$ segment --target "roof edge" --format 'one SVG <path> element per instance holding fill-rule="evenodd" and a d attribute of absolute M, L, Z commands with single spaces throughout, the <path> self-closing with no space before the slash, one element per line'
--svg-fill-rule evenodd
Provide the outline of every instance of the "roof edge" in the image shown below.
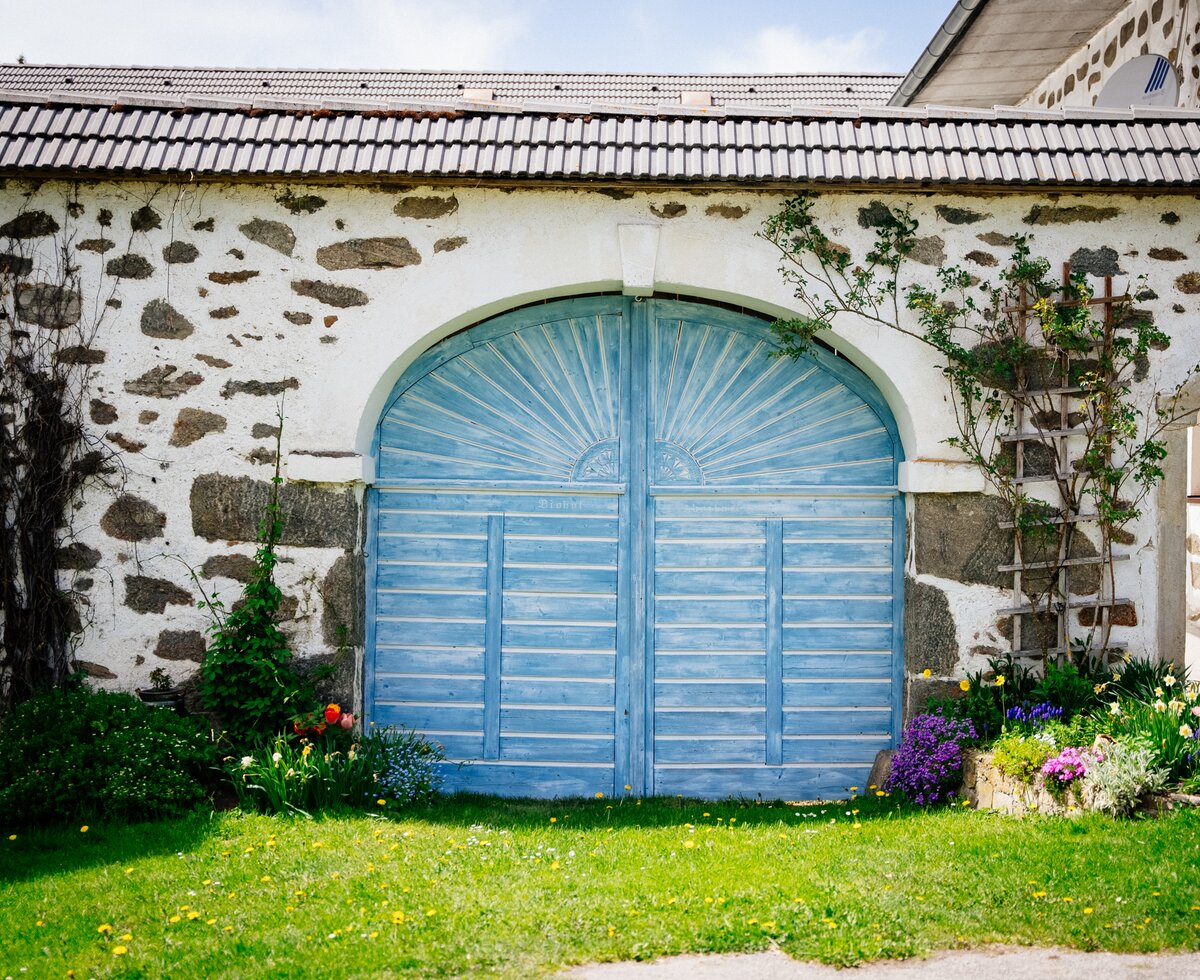
<path fill-rule="evenodd" d="M 959 0 L 917 60 L 901 82 L 887 104 L 893 107 L 908 107 L 930 78 L 940 67 L 966 33 L 978 15 L 987 4 L 988 0 Z"/>

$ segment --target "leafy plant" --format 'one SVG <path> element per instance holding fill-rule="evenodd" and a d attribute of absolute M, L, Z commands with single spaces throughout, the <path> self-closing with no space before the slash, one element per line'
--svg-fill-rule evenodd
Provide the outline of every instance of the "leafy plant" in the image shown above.
<path fill-rule="evenodd" d="M 976 732 L 969 721 L 949 718 L 934 714 L 924 714 L 915 716 L 904 730 L 900 744 L 893 756 L 888 782 L 889 790 L 904 793 L 914 804 L 927 805 L 948 801 L 962 780 L 963 768 L 962 748 L 976 738 Z"/>
<path fill-rule="evenodd" d="M 1051 745 L 1038 738 L 1012 733 L 1001 737 L 994 745 L 993 762 L 1000 771 L 1009 776 L 1027 783 L 1032 783 L 1053 751 Z"/>
<path fill-rule="evenodd" d="M 1080 674 L 1074 664 L 1069 662 L 1059 665 L 1051 661 L 1046 664 L 1044 675 L 1033 690 L 1031 696 L 1034 701 L 1049 703 L 1061 709 L 1064 716 L 1068 719 L 1084 708 L 1098 701 L 1098 695 L 1090 682 Z"/>
<path fill-rule="evenodd" d="M 152 690 L 161 691 L 169 690 L 173 685 L 173 678 L 166 670 L 161 667 L 156 667 L 150 672 L 149 677 Z"/>
<path fill-rule="evenodd" d="M 861 261 L 827 235 L 817 219 L 817 193 L 803 191 L 765 221 L 760 235 L 781 251 L 781 273 L 806 315 L 773 323 L 780 356 L 801 357 L 844 314 L 876 323 L 926 344 L 938 354 L 952 397 L 957 434 L 946 440 L 980 470 L 997 495 L 1009 505 L 1020 546 L 1021 587 L 1033 612 L 1037 644 L 1045 659 L 1058 640 L 1058 612 L 1069 600 L 1062 587 L 1067 563 L 1077 556 L 1078 521 L 1062 519 L 1094 510 L 1101 572 L 1111 595 L 1115 581 L 1111 547 L 1119 531 L 1140 515 L 1140 505 L 1163 476 L 1164 430 L 1181 417 L 1183 387 L 1197 367 L 1171 391 L 1144 404 L 1134 398 L 1133 387 L 1151 352 L 1168 348 L 1171 339 L 1125 298 L 1097 304 L 1085 275 L 1073 274 L 1064 282 L 1051 275 L 1051 262 L 1032 254 L 1025 239 L 1017 236 L 1010 262 L 995 283 L 980 283 L 970 271 L 953 266 L 938 268 L 936 287 L 917 282 L 901 285 L 901 271 L 916 242 L 918 223 L 907 208 L 877 208 L 870 217 L 877 237 Z M 1016 474 L 1014 446 L 1001 437 L 1019 428 L 1024 444 L 1058 461 L 1063 428 L 1069 429 L 1074 461 L 1051 474 L 1058 498 L 1053 504 L 1029 496 Z M 1101 606 L 1098 648 L 1106 649 L 1112 622 Z M 1069 418 L 1063 419 L 1063 394 L 1070 395 Z"/>
<path fill-rule="evenodd" d="M 206 730 L 195 720 L 147 707 L 128 694 L 76 688 L 41 694 L 15 707 L 0 723 L 0 811 L 11 821 L 30 824 L 53 823 L 79 819 L 147 819 L 179 815 L 195 809 L 206 799 L 201 781 L 213 761 L 214 751 Z"/>
<path fill-rule="evenodd" d="M 1169 661 L 1127 655 L 1115 665 L 1107 681 L 1107 692 L 1120 698 L 1131 698 L 1148 704 L 1160 696 L 1154 692 L 1160 690 L 1166 691 L 1177 684 L 1182 688 L 1187 685 L 1187 668 L 1178 669 Z"/>
<path fill-rule="evenodd" d="M 272 576 L 278 561 L 276 550 L 284 527 L 278 498 L 282 482 L 279 459 L 283 416 L 280 412 L 276 440 L 276 463 L 269 496 L 260 525 L 253 569 L 243 591 L 241 604 L 227 613 L 218 596 L 206 597 L 199 605 L 213 613 L 209 646 L 201 666 L 197 692 L 204 707 L 216 714 L 235 745 L 282 730 L 291 718 L 316 700 L 311 685 L 298 674 L 291 664 L 292 652 L 277 622 L 282 595 Z M 193 579 L 204 595 L 202 586 L 193 572 Z"/>
<path fill-rule="evenodd" d="M 439 784 L 436 765 L 443 758 L 439 748 L 413 732 L 373 732 L 355 741 L 343 730 L 334 726 L 319 735 L 294 741 L 282 737 L 258 742 L 244 757 L 226 759 L 226 769 L 242 807 L 263 812 L 311 816 L 319 812 L 362 810 L 384 814 L 399 807 L 431 797 Z"/>
<path fill-rule="evenodd" d="M 1161 791 L 1168 782 L 1168 771 L 1155 766 L 1154 752 L 1146 745 L 1127 745 L 1119 741 L 1107 745 L 1104 756 L 1093 764 L 1086 775 L 1084 783 L 1085 799 L 1092 809 L 1118 816 L 1128 813 L 1144 796 Z"/>
<path fill-rule="evenodd" d="M 1132 700 L 1120 700 L 1113 730 L 1124 741 L 1135 742 L 1139 740 L 1151 750 L 1155 766 L 1163 768 L 1172 780 L 1184 779 L 1196 771 L 1200 761 L 1200 706 L 1196 705 L 1197 695 L 1194 688 L 1189 688 L 1184 697 L 1190 700 L 1172 699 L 1166 702 L 1160 697 L 1148 704 Z"/>
<path fill-rule="evenodd" d="M 1059 795 L 1070 789 L 1075 789 L 1099 759 L 1104 758 L 1102 753 L 1074 746 L 1068 746 L 1048 758 L 1042 765 L 1041 772 L 1044 778 L 1044 785 L 1051 793 Z"/>

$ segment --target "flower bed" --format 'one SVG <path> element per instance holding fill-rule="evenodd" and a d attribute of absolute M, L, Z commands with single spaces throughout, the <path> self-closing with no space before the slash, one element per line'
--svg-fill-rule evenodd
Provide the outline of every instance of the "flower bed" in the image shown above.
<path fill-rule="evenodd" d="M 979 674 L 960 680 L 963 698 L 930 702 L 929 711 L 911 720 L 893 757 L 886 788 L 921 806 L 953 802 L 1017 814 L 1036 812 L 1067 815 L 1091 809 L 1117 816 L 1129 814 L 1165 792 L 1184 802 L 1200 789 L 1200 686 L 1187 683 L 1186 673 L 1167 663 L 1126 656 L 1113 666 L 1086 656 L 1047 665 L 1042 677 L 1007 658 L 992 661 L 990 676 Z"/>

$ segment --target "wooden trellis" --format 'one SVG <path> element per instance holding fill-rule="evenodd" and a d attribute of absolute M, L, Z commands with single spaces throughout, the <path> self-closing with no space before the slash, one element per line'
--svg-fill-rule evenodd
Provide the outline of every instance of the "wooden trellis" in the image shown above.
<path fill-rule="evenodd" d="M 1058 513 L 1050 520 L 1054 525 L 1073 524 L 1076 528 L 1099 521 L 1096 512 L 1083 512 L 1065 489 L 1073 474 L 1072 444 L 1088 433 L 1087 427 L 1070 424 L 1085 392 L 1073 379 L 1072 367 L 1080 360 L 1077 354 L 1046 343 L 1041 333 L 1029 340 L 1030 314 L 1034 312 L 1025 284 L 1021 285 L 1016 306 L 1004 308 L 1002 312 L 1013 317 L 1021 341 L 1043 346 L 1057 364 L 1057 378 L 1030 379 L 1024 366 L 1017 369 L 1012 432 L 1001 434 L 1001 440 L 1014 446 L 1014 485 L 1055 484 L 1059 501 L 1045 500 Z M 1094 597 L 1071 595 L 1071 569 L 1089 565 L 1107 567 L 1110 563 L 1129 559 L 1127 554 L 1112 554 L 1110 538 L 1101 534 L 1101 554 L 1089 557 L 1071 557 L 1069 548 L 1075 532 L 1066 528 L 1058 537 L 1058 554 L 1053 560 L 1025 560 L 1019 501 L 1014 519 L 1000 525 L 1013 531 L 1013 558 L 1011 564 L 1001 565 L 999 571 L 1013 573 L 1013 605 L 999 612 L 1012 617 L 1011 647 L 1014 658 L 1037 659 L 1044 653 L 1040 642 L 1031 647 L 1023 635 L 1022 616 L 1032 614 L 1045 630 L 1053 623 L 1054 637 L 1046 652 L 1055 657 L 1070 652 L 1070 617 L 1072 610 L 1094 608 L 1093 630 L 1104 636 L 1112 608 L 1129 603 L 1129 599 L 1111 596 L 1109 579 L 1101 574 L 1099 590 Z M 1114 296 L 1111 275 L 1104 278 L 1104 294 L 1086 302 L 1103 308 L 1104 346 L 1109 344 L 1117 327 L 1113 308 L 1130 300 L 1128 295 Z M 1053 449 L 1053 467 L 1051 473 L 1026 475 L 1026 445 L 1034 442 Z M 1058 428 L 1043 426 L 1044 421 L 1025 417 L 1030 394 L 1047 396 L 1049 403 L 1057 402 Z M 1036 604 L 1026 595 L 1027 574 L 1039 571 L 1057 572 L 1057 581 Z M 1063 305 L 1078 303 L 1070 294 L 1070 262 L 1063 263 L 1063 291 L 1059 301 Z M 1106 650 L 1122 650 L 1124 643 L 1105 643 Z"/>

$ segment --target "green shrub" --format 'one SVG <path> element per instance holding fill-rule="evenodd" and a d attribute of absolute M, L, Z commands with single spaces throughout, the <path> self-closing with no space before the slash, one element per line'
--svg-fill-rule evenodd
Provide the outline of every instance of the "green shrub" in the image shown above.
<path fill-rule="evenodd" d="M 1145 745 L 1130 746 L 1118 741 L 1104 746 L 1103 757 L 1092 765 L 1085 778 L 1084 785 L 1085 798 L 1091 808 L 1117 816 L 1128 813 L 1144 795 L 1160 791 L 1166 785 L 1168 777 L 1166 770 L 1155 767 L 1153 750 Z"/>
<path fill-rule="evenodd" d="M 1150 704 L 1158 697 L 1157 691 L 1168 691 L 1172 686 L 1178 690 L 1187 687 L 1187 669 L 1179 670 L 1170 662 L 1146 658 L 1130 657 L 1113 667 L 1111 677 L 1107 683 L 1107 693 L 1122 698 L 1130 698 Z"/>
<path fill-rule="evenodd" d="M 1065 718 L 1070 718 L 1097 701 L 1097 694 L 1092 683 L 1082 675 L 1073 663 L 1068 662 L 1060 665 L 1051 662 L 1046 665 L 1044 676 L 1033 689 L 1030 699 L 1036 702 L 1045 702 L 1063 709 Z"/>
<path fill-rule="evenodd" d="M 18 823 L 39 823 L 86 819 L 147 819 L 178 815 L 195 809 L 206 799 L 201 780 L 215 760 L 206 727 L 164 709 L 149 708 L 128 694 L 78 689 L 54 691 L 31 699 L 14 708 L 0 723 L 0 810 Z"/>
<path fill-rule="evenodd" d="M 993 761 L 997 768 L 1006 775 L 1026 783 L 1033 782 L 1052 751 L 1052 746 L 1045 741 L 1035 737 L 1028 737 L 1018 734 L 1006 734 L 996 741 L 994 748 Z"/>
<path fill-rule="evenodd" d="M 356 740 L 342 730 L 334 728 L 314 737 L 292 741 L 282 737 L 262 741 L 245 756 L 226 759 L 226 769 L 243 808 L 270 813 L 312 815 L 321 812 L 360 810 L 383 813 L 433 796 L 441 782 L 436 769 L 443 757 L 440 748 L 413 732 L 375 732 Z"/>

